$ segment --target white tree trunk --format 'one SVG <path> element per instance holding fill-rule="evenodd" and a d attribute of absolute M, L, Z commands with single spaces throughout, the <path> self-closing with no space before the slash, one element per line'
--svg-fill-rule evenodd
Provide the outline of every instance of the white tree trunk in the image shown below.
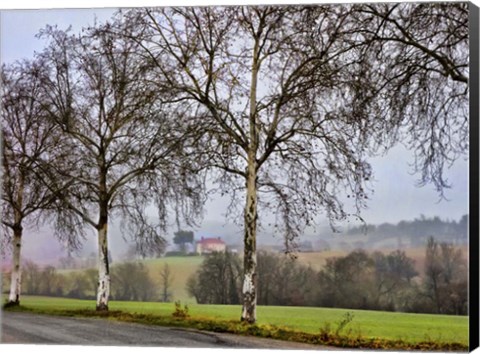
<path fill-rule="evenodd" d="M 257 279 L 256 268 L 257 264 L 256 249 L 257 207 L 257 161 L 256 159 L 258 144 L 257 110 L 256 103 L 259 62 L 258 54 L 259 48 L 259 42 L 256 40 L 253 52 L 252 72 L 250 93 L 249 132 L 250 139 L 249 144 L 246 189 L 247 189 L 244 216 L 244 226 L 245 230 L 244 239 L 244 276 L 242 292 L 243 296 L 243 304 L 241 321 L 251 323 L 255 323 L 256 319 L 257 290 L 256 287 Z"/>
<path fill-rule="evenodd" d="M 14 211 L 13 244 L 12 242 L 13 252 L 13 264 L 11 276 L 11 283 L 8 303 L 11 305 L 17 305 L 20 303 L 21 283 L 21 255 L 22 237 L 23 229 L 22 224 L 23 216 L 20 210 L 23 208 L 23 203 L 24 185 L 25 177 L 22 172 L 19 177 L 18 186 Z"/>
<path fill-rule="evenodd" d="M 13 248 L 13 266 L 11 274 L 11 283 L 9 297 L 8 302 L 11 304 L 19 304 L 20 300 L 21 286 L 21 267 L 20 263 L 21 257 L 21 237 L 22 233 L 21 229 L 14 229 Z"/>
<path fill-rule="evenodd" d="M 254 323 L 256 320 L 256 314 L 257 292 L 256 286 L 257 279 L 256 268 L 257 264 L 256 247 L 257 208 L 256 171 L 256 166 L 254 164 L 248 169 L 247 190 L 247 197 L 244 218 L 245 225 L 244 246 L 244 277 L 242 293 L 243 293 L 243 304 L 241 320 L 250 323 Z"/>
<path fill-rule="evenodd" d="M 97 295 L 97 302 L 96 306 L 97 310 L 105 311 L 108 310 L 108 305 L 110 290 L 110 283 L 109 266 L 108 253 L 107 232 L 108 224 L 105 222 L 98 231 L 98 241 L 99 249 L 98 253 L 99 257 L 99 262 L 98 266 L 99 272 L 99 277 Z"/>

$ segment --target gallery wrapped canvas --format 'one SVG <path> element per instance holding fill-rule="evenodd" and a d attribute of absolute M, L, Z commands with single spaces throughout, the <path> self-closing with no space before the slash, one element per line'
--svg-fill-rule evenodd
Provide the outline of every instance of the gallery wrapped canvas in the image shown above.
<path fill-rule="evenodd" d="M 478 37 L 478 6 L 467 2 L 336 3 L 332 4 L 164 4 L 118 8 L 1 10 L 2 82 L 2 343 L 323 350 L 334 349 L 465 351 L 478 347 Z"/>

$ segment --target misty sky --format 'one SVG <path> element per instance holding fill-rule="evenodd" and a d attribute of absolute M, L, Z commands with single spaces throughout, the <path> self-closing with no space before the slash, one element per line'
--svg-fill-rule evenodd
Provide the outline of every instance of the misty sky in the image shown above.
<path fill-rule="evenodd" d="M 453 219 L 457 220 L 464 214 L 468 213 L 468 163 L 465 159 L 458 161 L 448 170 L 446 174 L 453 187 L 445 192 L 448 200 L 439 200 L 439 196 L 431 184 L 421 188 L 415 186 L 418 176 L 411 174 L 409 163 L 413 162 L 412 154 L 400 146 L 390 151 L 386 156 L 371 159 L 375 180 L 374 188 L 375 192 L 370 199 L 369 208 L 362 213 L 363 217 L 368 223 L 397 222 L 401 220 L 411 220 L 423 214 L 428 217 L 437 215 L 445 219 Z M 43 42 L 35 38 L 35 34 L 46 25 L 58 25 L 60 29 L 65 29 L 71 25 L 75 33 L 82 27 L 93 23 L 96 16 L 99 21 L 107 19 L 115 12 L 111 9 L 83 9 L 81 10 L 7 10 L 1 12 L 1 57 L 2 63 L 7 63 L 23 58 L 31 58 L 35 50 L 40 50 L 43 46 Z M 204 222 L 196 234 L 197 236 L 215 234 L 221 235 L 221 230 L 215 231 L 215 225 L 221 225 L 225 223 L 223 213 L 226 207 L 226 199 L 215 198 L 207 204 L 207 211 Z"/>

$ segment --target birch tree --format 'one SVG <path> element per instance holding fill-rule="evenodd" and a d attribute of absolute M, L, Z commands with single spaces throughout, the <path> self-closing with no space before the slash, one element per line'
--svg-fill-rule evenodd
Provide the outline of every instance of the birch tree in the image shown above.
<path fill-rule="evenodd" d="M 412 4 L 372 4 L 355 6 L 355 16 L 359 34 L 363 37 L 366 44 L 363 49 L 365 60 L 378 63 L 376 66 L 369 66 L 368 73 L 371 82 L 368 86 L 377 89 L 376 96 L 387 101 L 387 112 L 392 123 L 390 128 L 397 130 L 396 140 L 403 141 L 415 153 L 414 170 L 419 176 L 419 185 L 433 184 L 441 196 L 450 185 L 444 174 L 445 170 L 468 151 L 469 131 L 468 91 L 469 68 L 469 3 L 460 3 Z"/>
<path fill-rule="evenodd" d="M 61 195 L 64 207 L 74 212 L 78 220 L 96 232 L 98 241 L 98 271 L 97 310 L 107 310 L 110 292 L 110 273 L 108 257 L 108 225 L 113 217 L 121 216 L 125 236 L 131 236 L 136 242 L 138 251 L 143 254 L 151 247 L 157 248 L 164 241 L 162 234 L 168 225 L 169 207 L 191 222 L 197 215 L 200 207 L 201 181 L 186 166 L 182 152 L 191 142 L 188 133 L 182 124 L 181 113 L 159 104 L 157 88 L 148 84 L 151 79 L 148 64 L 137 55 L 138 44 L 116 37 L 105 30 L 108 25 L 86 29 L 79 35 L 73 35 L 49 26 L 40 34 L 49 40 L 48 48 L 40 55 L 49 63 L 49 76 L 44 85 L 49 104 L 48 115 L 53 122 L 62 129 L 63 139 L 61 149 L 68 152 L 66 160 L 52 166 L 44 166 L 53 180 L 60 178 L 68 182 L 70 188 Z M 147 207 L 155 205 L 158 211 L 156 224 L 147 214 Z"/>
<path fill-rule="evenodd" d="M 51 190 L 44 185 L 38 175 L 41 170 L 38 163 L 41 160 L 48 160 L 57 142 L 58 136 L 55 132 L 55 127 L 46 120 L 46 113 L 41 103 L 41 81 L 45 73 L 42 62 L 33 60 L 20 62 L 2 68 L 2 103 L 1 107 L 2 123 L 2 195 L 1 199 L 2 207 L 2 246 L 11 246 L 12 252 L 12 260 L 11 285 L 8 300 L 8 305 L 16 305 L 20 304 L 21 286 L 21 254 L 23 233 L 26 228 L 41 224 L 42 219 L 48 218 L 48 213 L 54 206 L 56 199 L 56 191 Z M 76 238 L 68 238 L 70 246 L 74 247 L 78 244 Z"/>
<path fill-rule="evenodd" d="M 130 39 L 137 43 L 155 67 L 157 86 L 168 88 L 173 95 L 171 103 L 190 107 L 190 117 L 204 129 L 195 160 L 209 169 L 221 192 L 233 196 L 229 211 L 236 211 L 240 198 L 244 198 L 244 268 L 242 320 L 252 323 L 256 321 L 256 246 L 257 230 L 265 214 L 272 213 L 276 218 L 274 228 L 284 236 L 286 252 L 295 246 L 295 240 L 305 227 L 313 224 L 320 213 L 324 212 L 335 228 L 336 222 L 354 216 L 359 218 L 371 190 L 372 169 L 366 158 L 375 153 L 387 150 L 406 137 L 422 159 L 422 180 L 434 182 L 441 190 L 445 186 L 440 177 L 446 161 L 453 161 L 465 149 L 455 132 L 437 133 L 443 128 L 435 124 L 438 110 L 444 118 L 460 112 L 460 123 L 465 116 L 464 92 L 455 85 L 445 87 L 443 78 L 419 72 L 420 86 L 408 72 L 416 67 L 425 69 L 431 56 L 411 56 L 409 43 L 398 46 L 375 35 L 384 24 L 381 16 L 348 5 L 288 7 L 283 6 L 145 9 L 128 12 L 120 27 L 130 28 Z M 451 138 L 456 147 L 445 153 L 443 159 L 431 158 L 443 154 L 439 150 Z M 434 22 L 427 22 L 415 31 L 435 31 Z M 458 121 L 454 120 L 444 124 L 456 131 Z M 443 100 L 439 107 L 432 103 L 435 97 Z M 353 202 L 345 205 L 343 194 Z"/>

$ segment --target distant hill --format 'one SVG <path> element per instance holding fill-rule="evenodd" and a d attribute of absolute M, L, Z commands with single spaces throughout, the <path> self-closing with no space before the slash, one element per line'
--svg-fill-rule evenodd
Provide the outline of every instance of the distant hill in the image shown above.
<path fill-rule="evenodd" d="M 436 240 L 460 245 L 468 243 L 468 213 L 458 221 L 452 220 L 443 220 L 438 217 L 427 218 L 422 215 L 417 219 L 410 221 L 403 220 L 396 224 L 384 223 L 377 225 L 373 225 L 369 224 L 350 228 L 345 234 L 349 237 L 362 235 L 367 236 L 367 244 L 372 244 L 380 242 L 383 240 L 395 238 L 401 244 L 412 246 L 419 246 L 424 245 L 429 236 L 434 236 Z"/>
<path fill-rule="evenodd" d="M 410 221 L 403 220 L 397 223 L 366 224 L 350 226 L 341 225 L 340 230 L 335 232 L 328 226 L 320 227 L 316 230 L 307 230 L 297 241 L 298 251 L 303 252 L 336 250 L 341 251 L 351 251 L 355 249 L 375 250 L 388 249 L 401 249 L 423 247 L 431 235 L 438 241 L 450 243 L 461 246 L 468 244 L 468 214 L 463 216 L 458 220 L 443 220 L 436 216 L 429 218 L 422 215 L 418 218 Z M 266 238 L 262 248 L 281 251 L 283 245 L 281 236 L 277 234 L 278 238 Z M 258 243 L 260 248 L 262 243 Z"/>

